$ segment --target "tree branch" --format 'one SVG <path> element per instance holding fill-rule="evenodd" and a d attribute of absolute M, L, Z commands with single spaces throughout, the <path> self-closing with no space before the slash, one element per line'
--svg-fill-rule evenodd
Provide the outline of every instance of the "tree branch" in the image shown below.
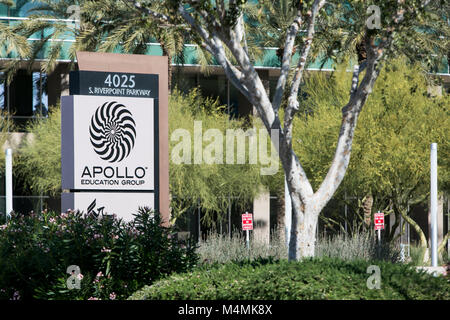
<path fill-rule="evenodd" d="M 439 244 L 438 249 L 438 253 L 444 252 L 443 251 L 447 242 L 450 238 L 450 232 L 447 232 L 447 233 L 443 238 L 441 243 Z M 450 251 L 450 248 L 449 249 Z"/>
<path fill-rule="evenodd" d="M 147 14 L 153 18 L 162 22 L 165 22 L 172 23 L 172 21 L 169 16 L 163 14 L 150 9 L 144 6 L 139 2 L 141 1 L 131 0 L 124 0 L 127 2 L 131 4 L 137 9 L 142 12 Z"/>
<path fill-rule="evenodd" d="M 306 66 L 306 62 L 310 51 L 315 32 L 315 24 L 317 16 L 319 12 L 325 4 L 327 2 L 324 0 L 315 0 L 310 13 L 310 19 L 308 25 L 307 34 L 305 44 L 300 55 L 298 63 L 294 77 L 289 98 L 292 105 L 288 104 L 288 108 L 292 107 L 298 111 L 298 99 L 297 98 L 299 86 L 302 80 L 304 71 Z M 294 102 L 294 98 L 297 102 L 297 103 Z"/>
<path fill-rule="evenodd" d="M 315 0 L 315 1 L 309 14 L 310 18 L 309 19 L 305 44 L 302 49 L 297 66 L 292 85 L 284 117 L 284 129 L 288 145 L 292 148 L 292 126 L 295 113 L 299 110 L 298 91 L 303 75 L 303 72 L 306 66 L 306 62 L 308 57 L 314 36 L 315 30 L 315 22 L 320 9 L 325 5 L 326 1 L 324 0 Z M 276 92 L 281 95 L 275 98 L 279 98 L 281 103 L 281 97 L 283 93 L 283 89 Z M 279 102 L 274 99 L 277 104 Z M 285 51 L 284 56 L 287 55 Z M 280 85 L 281 85 L 280 81 L 281 75 L 279 81 Z"/>
<path fill-rule="evenodd" d="M 208 27 L 208 29 L 217 29 L 217 30 L 222 28 L 221 22 L 217 20 L 214 15 L 209 13 L 206 11 L 199 8 L 198 7 L 198 1 L 194 0 L 186 0 L 185 2 L 195 9 L 195 12 L 199 13 L 200 15 L 206 23 Z M 180 1 L 180 7 L 182 7 L 182 3 Z"/>
<path fill-rule="evenodd" d="M 217 9 L 220 19 L 220 20 L 224 20 L 226 12 L 225 7 L 225 1 L 223 0 L 218 0 L 217 3 Z"/>
<path fill-rule="evenodd" d="M 371 40 L 366 34 L 365 39 L 365 43 L 368 55 L 367 60 L 367 68 L 366 73 L 358 88 L 356 85 L 359 71 L 356 67 L 353 76 L 352 90 L 353 94 L 350 94 L 349 102 L 342 110 L 342 122 L 335 154 L 330 168 L 324 180 L 314 196 L 317 203 L 327 203 L 334 193 L 342 180 L 344 176 L 349 163 L 354 132 L 359 114 L 368 96 L 372 90 L 380 71 L 379 63 L 382 57 L 382 50 L 372 47 Z"/>
<path fill-rule="evenodd" d="M 233 38 L 228 38 L 222 30 L 222 32 L 216 31 L 213 36 L 217 36 L 229 49 L 242 70 L 244 84 L 245 84 L 249 91 L 247 98 L 256 108 L 267 130 L 269 131 L 274 128 L 278 129 L 278 118 L 275 114 L 263 84 L 251 61 L 249 56 L 240 43 Z"/>
<path fill-rule="evenodd" d="M 226 56 L 226 54 L 220 40 L 216 37 L 209 34 L 209 32 L 199 25 L 189 13 L 180 5 L 179 11 L 184 20 L 194 29 L 196 30 L 203 40 L 203 47 L 215 56 L 220 65 L 223 67 L 226 74 L 235 87 L 245 96 L 249 96 L 249 91 L 247 87 L 242 84 L 243 74 L 238 69 L 234 67 Z"/>
<path fill-rule="evenodd" d="M 276 88 L 272 104 L 274 109 L 276 113 L 280 106 L 282 99 L 287 78 L 289 72 L 293 49 L 296 37 L 300 29 L 302 22 L 302 18 L 301 11 L 299 10 L 296 17 L 291 25 L 287 34 L 285 42 L 283 55 L 282 59 L 280 75 L 278 79 Z"/>
<path fill-rule="evenodd" d="M 243 46 L 245 51 L 247 55 L 249 54 L 246 36 L 244 22 L 243 15 L 242 12 L 235 27 L 234 33 L 235 41 L 237 41 L 239 43 L 244 42 Z"/>

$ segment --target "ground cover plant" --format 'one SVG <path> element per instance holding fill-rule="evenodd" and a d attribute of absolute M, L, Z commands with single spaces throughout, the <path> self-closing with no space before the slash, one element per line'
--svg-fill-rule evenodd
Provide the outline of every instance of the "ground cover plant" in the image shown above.
<path fill-rule="evenodd" d="M 279 232 L 274 232 L 270 240 L 270 244 L 251 240 L 250 243 L 249 248 L 246 247 L 246 235 L 241 231 L 235 230 L 231 237 L 227 234 L 221 234 L 214 231 L 209 233 L 207 239 L 200 242 L 196 251 L 199 256 L 200 262 L 204 264 L 224 263 L 251 260 L 255 260 L 263 258 L 280 259 L 287 259 L 287 248 L 285 242 L 278 236 Z"/>
<path fill-rule="evenodd" d="M 77 212 L 71 212 L 60 214 L 49 212 L 22 214 L 15 213 L 9 221 L 0 227 L 0 299 L 29 299 L 33 298 L 46 299 L 123 299 L 145 285 L 151 284 L 158 279 L 173 272 L 185 272 L 190 270 L 197 264 L 197 257 L 194 248 L 189 242 L 181 243 L 174 236 L 172 229 L 161 227 L 160 216 L 143 207 L 135 216 L 133 221 L 127 223 L 112 216 L 100 216 L 88 215 Z M 67 274 L 68 267 L 77 265 L 80 270 Z M 79 289 L 75 288 L 70 289 L 67 282 L 70 277 L 72 286 L 79 282 Z"/>
<path fill-rule="evenodd" d="M 330 237 L 319 238 L 316 249 L 316 257 L 322 257 L 337 258 L 348 261 L 360 260 L 369 261 L 380 260 L 395 263 L 400 261 L 401 254 L 399 245 L 395 243 L 382 242 L 381 244 L 378 242 L 374 233 L 369 231 L 361 231 L 359 232 L 354 232 L 351 236 L 344 233 L 340 233 Z"/>
<path fill-rule="evenodd" d="M 279 236 L 280 232 L 273 232 L 271 238 L 270 244 L 260 242 L 251 240 L 249 249 L 246 246 L 245 234 L 236 230 L 232 236 L 221 234 L 214 232 L 209 233 L 207 239 L 200 242 L 196 251 L 200 258 L 200 262 L 210 264 L 219 263 L 240 262 L 248 260 L 252 261 L 260 259 L 270 259 L 279 260 L 288 258 L 286 242 Z M 331 236 L 319 236 L 316 247 L 315 257 L 337 258 L 348 261 L 360 260 L 369 261 L 377 260 L 388 261 L 394 263 L 400 261 L 400 247 L 394 243 L 385 243 L 379 244 L 373 232 L 361 230 L 353 232 L 352 235 L 342 233 Z"/>
<path fill-rule="evenodd" d="M 274 300 L 337 299 L 354 300 L 367 299 L 392 299 L 396 300 L 413 299 L 450 299 L 450 283 L 448 278 L 431 276 L 423 272 L 418 272 L 408 265 L 385 262 L 371 262 L 359 260 L 349 261 L 333 258 L 308 258 L 299 262 L 277 261 L 270 259 L 262 259 L 236 263 L 218 264 L 212 267 L 198 269 L 192 272 L 180 274 L 175 274 L 150 286 L 145 287 L 131 296 L 131 300 L 187 299 L 194 300 Z M 373 264 L 380 268 L 380 290 L 375 287 L 370 288 L 371 275 L 368 271 L 368 267 Z"/>

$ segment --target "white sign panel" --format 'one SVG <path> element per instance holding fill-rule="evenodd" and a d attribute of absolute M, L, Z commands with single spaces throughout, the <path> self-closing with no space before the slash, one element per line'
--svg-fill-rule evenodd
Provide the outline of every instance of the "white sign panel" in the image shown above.
<path fill-rule="evenodd" d="M 122 190 L 151 191 L 155 190 L 155 174 L 157 170 L 155 166 L 155 108 L 154 99 L 148 98 L 93 96 L 76 95 L 72 96 L 62 97 L 62 124 L 63 128 L 62 145 L 62 161 L 63 189 L 78 190 Z"/>
<path fill-rule="evenodd" d="M 70 209 L 73 210 L 78 210 L 82 212 L 97 215 L 116 214 L 118 218 L 121 218 L 128 222 L 134 219 L 133 215 L 138 212 L 139 207 L 148 207 L 154 210 L 155 206 L 155 197 L 154 193 L 149 193 L 115 192 L 77 192 L 73 193 L 62 193 L 62 212 L 65 212 Z"/>

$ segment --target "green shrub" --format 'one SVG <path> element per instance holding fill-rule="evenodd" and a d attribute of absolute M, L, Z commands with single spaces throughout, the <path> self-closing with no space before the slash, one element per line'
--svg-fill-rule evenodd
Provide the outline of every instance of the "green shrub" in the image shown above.
<path fill-rule="evenodd" d="M 131 296 L 129 300 L 163 300 L 167 299 L 216 300 L 267 300 L 340 299 L 450 299 L 450 284 L 447 278 L 441 277 L 433 277 L 422 272 L 417 272 L 408 265 L 394 264 L 387 262 L 376 263 L 380 267 L 381 281 L 381 289 L 369 289 L 367 285 L 368 279 L 372 274 L 366 272 L 370 262 L 360 261 L 349 262 L 337 259 L 323 258 L 321 259 L 306 259 L 300 262 L 290 262 L 283 260 L 276 262 L 270 259 L 241 263 L 231 263 L 210 268 L 205 268 L 188 273 L 173 275 L 150 286 L 145 287 Z"/>
<path fill-rule="evenodd" d="M 424 248 L 420 246 L 412 244 L 410 246 L 410 255 L 408 259 L 408 260 L 412 265 L 417 266 L 431 266 L 431 259 L 430 255 L 431 253 L 431 249 L 429 248 Z M 449 257 L 447 251 L 444 249 L 442 252 L 438 253 L 438 265 L 443 265 L 449 262 Z M 426 263 L 424 263 L 423 258 L 425 251 L 429 251 L 427 253 L 429 259 L 428 259 Z"/>
<path fill-rule="evenodd" d="M 32 213 L 27 215 L 14 214 L 7 224 L 0 227 L 0 299 L 8 299 L 19 296 L 24 299 L 36 298 L 49 299 L 118 299 L 125 298 L 143 286 L 174 272 L 187 272 L 198 262 L 194 246 L 179 243 L 172 235 L 173 230 L 161 227 L 160 216 L 147 209 L 140 209 L 133 221 L 127 223 L 112 216 L 96 217 L 75 212 L 60 214 L 45 212 L 41 214 Z M 65 272 L 70 265 L 79 265 L 82 276 L 80 289 L 68 289 L 66 282 L 70 275 Z"/>
<path fill-rule="evenodd" d="M 15 175 L 20 178 L 25 190 L 29 189 L 31 193 L 37 195 L 41 193 L 53 196 L 58 195 L 61 191 L 61 111 L 59 106 L 52 108 L 52 110 L 47 119 L 42 119 L 31 123 L 26 127 L 27 131 L 31 133 L 32 138 L 25 140 L 16 153 L 14 168 Z"/>

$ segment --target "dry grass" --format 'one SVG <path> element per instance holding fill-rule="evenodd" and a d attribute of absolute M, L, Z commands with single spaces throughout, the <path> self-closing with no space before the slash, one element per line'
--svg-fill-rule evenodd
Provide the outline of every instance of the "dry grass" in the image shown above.
<path fill-rule="evenodd" d="M 201 242 L 197 251 L 202 262 L 211 263 L 226 263 L 232 261 L 254 260 L 260 258 L 271 258 L 277 260 L 287 259 L 287 249 L 285 243 L 278 236 L 272 236 L 270 245 L 250 240 L 250 250 L 246 246 L 245 234 L 236 230 L 231 238 L 227 235 L 221 235 L 215 232 L 209 233 L 207 240 Z M 351 237 L 343 234 L 339 234 L 330 238 L 319 238 L 316 244 L 316 257 L 324 257 L 339 258 L 350 261 L 355 260 L 362 260 L 366 261 L 379 260 L 394 262 L 399 261 L 400 254 L 400 250 L 397 246 L 386 244 L 378 245 L 376 240 L 371 233 L 359 232 L 361 233 L 354 233 Z M 279 233 L 275 232 L 272 234 L 276 235 Z"/>

